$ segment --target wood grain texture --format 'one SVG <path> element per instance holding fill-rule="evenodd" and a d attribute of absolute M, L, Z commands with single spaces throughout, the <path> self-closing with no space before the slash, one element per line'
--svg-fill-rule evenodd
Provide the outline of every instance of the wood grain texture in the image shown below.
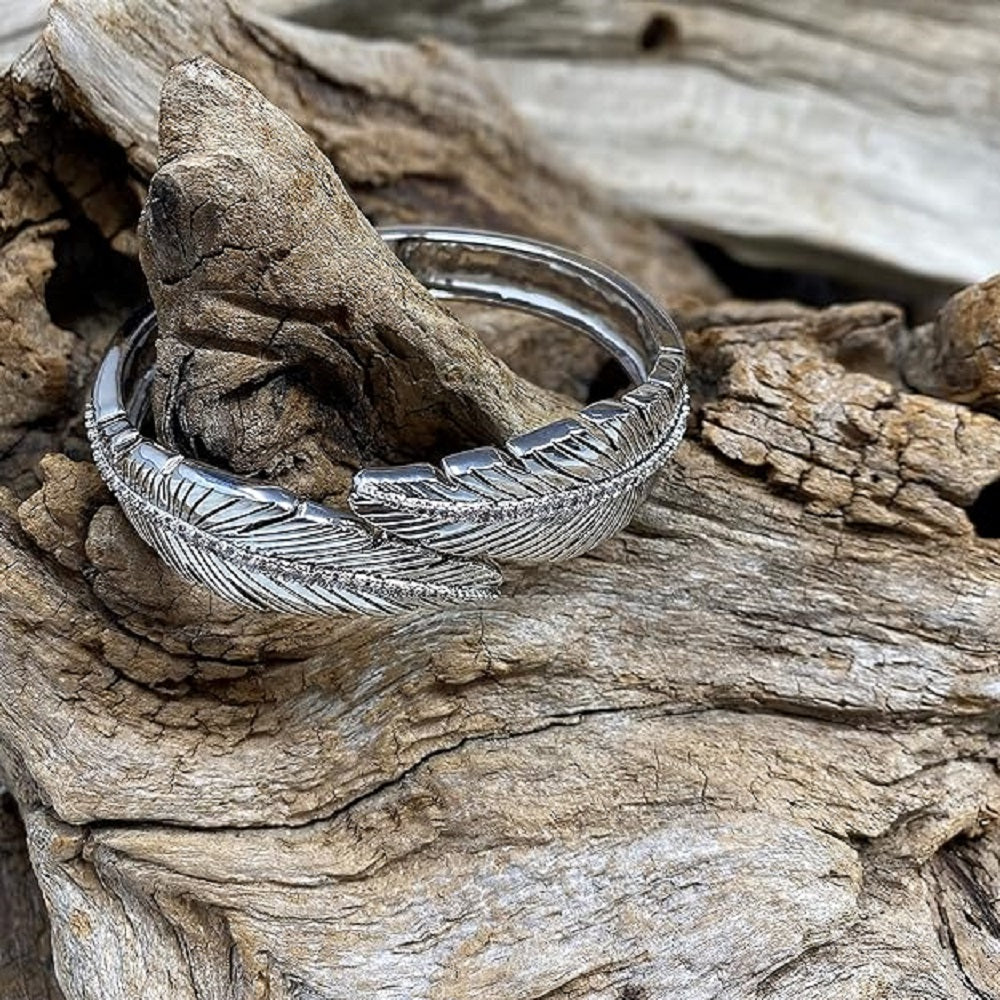
<path fill-rule="evenodd" d="M 140 227 L 143 261 L 160 321 L 154 404 L 160 438 L 169 445 L 312 496 L 344 494 L 352 472 L 371 456 L 393 461 L 440 452 L 450 442 L 468 446 L 526 431 L 568 410 L 518 379 L 433 300 L 379 240 L 345 190 L 332 166 L 301 130 L 243 81 L 206 60 L 183 63 L 168 76 L 163 89 L 160 154 L 163 165 L 153 178 Z M 220 171 L 230 178 L 223 188 L 217 183 Z M 247 436 L 247 422 L 262 430 Z"/>
<path fill-rule="evenodd" d="M 24 359 L 30 378 L 0 401 L 7 451 L 0 466 L 0 762 L 24 818 L 29 855 L 51 921 L 53 964 L 67 1000 L 331 1000 L 343 997 L 605 1000 L 828 1000 L 832 997 L 979 1000 L 1000 996 L 999 861 L 1000 543 L 977 533 L 970 511 L 999 472 L 1000 424 L 989 405 L 995 353 L 979 350 L 972 374 L 941 359 L 960 358 L 995 328 L 990 284 L 963 291 L 933 324 L 912 332 L 898 306 L 874 301 L 815 310 L 791 303 L 719 301 L 720 289 L 669 233 L 533 164 L 514 116 L 447 135 L 454 170 L 431 138 L 442 122 L 415 104 L 480 93 L 475 63 L 446 49 L 359 42 L 275 29 L 218 7 L 210 29 L 192 8 L 117 2 L 96 8 L 62 0 L 40 45 L 6 79 L 1 154 L 13 165 L 0 192 L 0 357 Z M 168 265 L 207 237 L 241 245 L 252 277 L 299 201 L 268 231 L 210 211 L 163 258 L 112 206 L 143 193 L 154 166 L 154 102 L 168 62 L 197 48 L 222 53 L 326 151 L 361 207 L 384 219 L 426 209 L 517 227 L 518 219 L 613 258 L 682 310 L 695 404 L 687 440 L 627 532 L 581 559 L 519 573 L 495 605 L 380 621 L 286 619 L 242 613 L 176 578 L 137 540 L 77 445 L 74 410 L 95 358 L 139 284 L 133 263 L 143 238 L 150 280 L 181 345 L 200 318 L 214 332 L 201 359 L 231 380 L 212 417 L 253 431 L 244 457 L 261 469 L 273 423 L 262 408 L 239 425 L 237 397 L 270 371 L 257 332 L 274 330 L 274 288 L 248 279 L 236 304 L 248 341 L 227 344 L 212 267 L 170 296 Z M 333 211 L 317 219 L 345 262 L 392 296 L 400 283 L 329 169 L 261 95 L 205 61 L 175 71 L 162 109 L 172 145 L 161 174 L 174 185 L 177 232 L 197 218 L 198 197 L 253 192 L 273 215 L 292 163 L 303 165 L 304 206 L 324 177 Z M 409 293 L 365 347 L 376 360 L 421 316 L 413 357 L 440 398 L 488 362 L 469 331 Z M 353 316 L 341 324 L 308 320 L 289 329 L 286 351 L 349 350 L 372 332 Z M 507 374 L 495 376 L 496 407 L 515 418 L 570 404 Z M 344 423 L 300 433 L 315 454 L 347 455 L 354 442 Z M 59 137 L 102 179 L 76 188 L 42 136 Z M 309 268 L 284 268 L 285 297 L 309 300 Z M 515 347 L 525 372 L 551 357 L 550 342 L 533 354 L 522 327 Z M 164 413 L 186 420 L 193 367 Z M 132 90 L 105 88 L 95 63 L 133 80 Z M 388 167 L 419 162 L 437 168 L 403 182 Z M 392 427 L 393 398 L 381 391 L 368 404 Z M 572 362 L 585 389 L 599 370 L 586 354 Z M 241 138 L 230 157 L 220 155 L 221 128 Z M 316 464 L 301 481 L 324 485 Z"/>
<path fill-rule="evenodd" d="M 427 36 L 445 37 L 480 54 L 524 117 L 587 176 L 648 211 L 718 240 L 746 259 L 796 268 L 811 260 L 812 266 L 870 282 L 878 266 L 951 283 L 984 279 L 1000 266 L 994 235 L 1000 210 L 994 106 L 1000 50 L 1000 10 L 987 0 L 917 3 L 792 0 L 743 0 L 739 3 L 686 0 L 572 0 L 555 4 L 464 2 L 415 4 L 399 0 L 263 0 L 267 8 L 348 32 L 410 40 Z"/>
<path fill-rule="evenodd" d="M 667 298 L 673 293 L 718 299 L 722 288 L 681 242 L 651 220 L 600 194 L 546 154 L 485 71 L 459 50 L 432 42 L 415 46 L 364 40 L 304 29 L 221 0 L 195 5 L 178 0 L 157 4 L 141 0 L 107 0 L 105 17 L 90 16 L 94 8 L 83 0 L 63 0 L 53 8 L 44 39 L 46 52 L 92 123 L 126 150 L 130 163 L 147 178 L 155 167 L 159 89 L 168 68 L 182 59 L 205 54 L 224 66 L 231 65 L 302 126 L 329 158 L 367 216 L 377 223 L 417 221 L 504 227 L 576 248 L 608 262 Z M 136 35 L 154 40 L 156 44 L 136 45 Z"/>
<path fill-rule="evenodd" d="M 934 323 L 917 329 L 902 349 L 900 361 L 907 382 L 920 390 L 993 412 L 1000 410 L 1000 384 L 997 377 L 1000 354 L 1000 282 L 994 277 L 964 290 L 952 298 Z"/>

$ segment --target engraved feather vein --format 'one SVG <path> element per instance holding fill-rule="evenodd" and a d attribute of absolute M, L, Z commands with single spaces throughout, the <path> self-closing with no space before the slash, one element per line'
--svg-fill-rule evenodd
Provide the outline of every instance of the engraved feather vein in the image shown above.
<path fill-rule="evenodd" d="M 684 433 L 688 409 L 687 389 L 681 380 L 641 386 L 618 402 L 588 406 L 577 418 L 546 429 L 546 435 L 511 439 L 504 449 L 483 449 L 446 460 L 442 468 L 419 466 L 365 471 L 357 475 L 349 503 L 359 516 L 405 539 L 457 555 L 484 555 L 498 559 L 529 560 L 560 560 L 586 550 L 626 525 L 641 500 L 651 476 L 673 455 Z"/>
<path fill-rule="evenodd" d="M 240 605 L 314 614 L 347 611 L 382 613 L 496 597 L 501 575 L 487 564 L 448 557 L 411 544 L 373 534 L 367 527 L 312 504 L 295 502 L 289 495 L 271 488 L 261 490 L 264 500 L 225 492 L 225 476 L 212 486 L 200 485 L 183 459 L 164 461 L 158 468 L 136 453 L 141 449 L 165 454 L 136 433 L 109 434 L 96 425 L 92 411 L 87 412 L 87 427 L 97 465 L 136 530 L 175 570 Z"/>

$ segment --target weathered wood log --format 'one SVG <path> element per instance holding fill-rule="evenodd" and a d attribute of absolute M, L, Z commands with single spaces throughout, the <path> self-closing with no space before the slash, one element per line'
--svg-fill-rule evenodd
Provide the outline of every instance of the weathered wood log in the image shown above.
<path fill-rule="evenodd" d="M 222 6 L 62 2 L 43 39 L 4 82 L 0 271 L 0 423 L 4 436 L 0 520 L 0 767 L 24 817 L 31 858 L 52 923 L 54 965 L 67 998 L 589 997 L 988 997 L 1000 994 L 998 810 L 1000 542 L 985 538 L 977 504 L 1000 471 L 1000 424 L 992 414 L 997 329 L 989 284 L 964 292 L 932 326 L 910 332 L 895 306 L 873 302 L 816 310 L 782 302 L 720 302 L 721 287 L 656 223 L 620 210 L 544 160 L 470 60 L 435 45 L 411 48 L 282 28 Z M 100 484 L 78 434 L 82 390 L 97 353 L 142 285 L 133 259 L 140 249 L 165 330 L 159 430 L 181 444 L 320 496 L 338 493 L 344 472 L 371 455 L 390 459 L 515 426 L 570 404 L 503 370 L 464 328 L 401 278 L 308 137 L 315 138 L 363 209 L 376 221 L 420 217 L 525 230 L 591 251 L 628 270 L 683 314 L 697 402 L 688 440 L 628 533 L 581 560 L 520 573 L 497 605 L 389 620 L 307 622 L 243 613 L 176 579 L 138 542 Z M 169 64 L 201 50 L 243 74 L 305 127 L 301 133 L 246 84 L 204 60 L 174 69 L 163 92 L 161 158 L 139 234 L 136 207 L 157 161 L 152 117 Z M 409 369 L 435 406 L 419 413 L 399 387 Z M 490 399 L 477 410 L 462 392 L 479 377 Z M 519 330 L 518 355 L 531 374 L 546 350 L 532 356 Z M 577 377 L 598 379 L 596 359 L 582 354 Z M 334 405 L 321 393 L 336 383 L 350 396 Z M 295 375 L 312 358 L 320 381 Z"/>
<path fill-rule="evenodd" d="M 474 0 L 451 4 L 415 4 L 402 0 L 263 0 L 264 6 L 340 31 L 410 40 L 433 35 L 460 43 L 481 55 L 521 113 L 579 168 L 629 201 L 725 245 L 746 259 L 800 269 L 805 265 L 869 282 L 878 266 L 948 282 L 980 280 L 1000 267 L 994 234 L 1000 219 L 994 96 L 998 83 L 998 14 L 994 5 L 965 0 L 946 4 L 789 0 L 745 0 L 741 3 L 681 0 L 570 0 L 557 4 L 503 4 Z"/>
<path fill-rule="evenodd" d="M 142 224 L 142 257 L 161 324 L 157 350 L 156 414 L 160 438 L 172 446 L 271 480 L 310 497 L 345 493 L 351 476 L 369 456 L 401 462 L 524 432 L 570 411 L 522 382 L 459 323 L 436 306 L 429 293 L 396 262 L 349 197 L 330 163 L 294 124 L 267 104 L 251 86 L 209 64 L 195 61 L 170 76 L 164 88 L 160 154 L 164 164 L 153 179 Z"/>
<path fill-rule="evenodd" d="M 969 0 L 942 5 L 917 5 L 789 2 L 696 3 L 655 0 L 573 0 L 557 4 L 494 4 L 468 0 L 445 5 L 394 0 L 244 0 L 248 5 L 355 35 L 413 41 L 431 36 L 451 40 L 478 54 L 521 114 L 588 178 L 633 204 L 726 247 L 743 260 L 846 277 L 864 288 L 894 284 L 901 295 L 930 294 L 984 277 L 1000 267 L 993 236 L 997 223 L 996 141 L 991 100 L 997 85 L 997 18 L 992 5 Z M 10 57 L 45 7 L 44 0 L 16 0 L 6 50 Z M 284 36 L 289 29 L 270 25 L 267 32 Z M 0 37 L 0 66 L 5 64 L 4 38 Z"/>

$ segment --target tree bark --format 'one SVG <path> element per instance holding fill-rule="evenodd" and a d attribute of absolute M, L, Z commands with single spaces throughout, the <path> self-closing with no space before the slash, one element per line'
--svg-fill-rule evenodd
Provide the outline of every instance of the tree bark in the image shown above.
<path fill-rule="evenodd" d="M 1000 785 L 996 720 L 1000 705 L 1000 525 L 990 487 L 1000 473 L 996 292 L 990 283 L 964 290 L 933 323 L 911 330 L 897 305 L 872 301 L 815 309 L 791 303 L 734 301 L 684 244 L 651 219 L 614 203 L 549 159 L 471 58 L 437 42 L 408 45 L 311 32 L 220 4 L 62 0 L 39 41 L 4 78 L 0 119 L 0 768 L 23 817 L 29 854 L 51 923 L 53 964 L 66 1000 L 156 998 L 659 998 L 1000 997 Z M 516 572 L 497 604 L 390 619 L 313 621 L 243 612 L 174 577 L 136 538 L 89 463 L 81 426 L 82 398 L 96 357 L 148 284 L 162 322 L 156 406 L 158 434 L 187 451 L 336 503 L 356 466 L 489 443 L 574 405 L 561 391 L 599 392 L 609 376 L 603 360 L 568 334 L 500 319 L 448 314 L 388 258 L 366 220 L 449 222 L 527 232 L 594 254 L 628 273 L 675 310 L 685 326 L 695 404 L 688 438 L 627 533 L 579 560 Z"/>

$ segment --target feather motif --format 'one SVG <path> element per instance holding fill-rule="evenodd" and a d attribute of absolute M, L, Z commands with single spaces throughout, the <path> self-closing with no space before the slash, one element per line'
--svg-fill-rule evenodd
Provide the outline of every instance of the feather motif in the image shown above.
<path fill-rule="evenodd" d="M 437 467 L 427 464 L 362 470 L 354 478 L 349 504 L 358 516 L 400 538 L 455 555 L 522 561 L 547 561 L 565 559 L 585 551 L 624 527 L 645 495 L 651 476 L 672 456 L 683 435 L 689 406 L 682 353 L 664 348 L 647 380 L 615 401 L 599 402 L 585 407 L 578 416 L 508 440 L 502 448 L 481 448 L 449 456 Z"/>
<path fill-rule="evenodd" d="M 501 574 L 485 563 L 457 559 L 384 536 L 361 523 L 315 503 L 301 501 L 283 489 L 254 484 L 168 452 L 140 434 L 120 410 L 98 422 L 88 406 L 87 428 L 97 466 L 137 532 L 175 570 L 187 579 L 205 585 L 234 604 L 256 609 L 316 615 L 340 612 L 389 613 L 497 597 Z"/>

